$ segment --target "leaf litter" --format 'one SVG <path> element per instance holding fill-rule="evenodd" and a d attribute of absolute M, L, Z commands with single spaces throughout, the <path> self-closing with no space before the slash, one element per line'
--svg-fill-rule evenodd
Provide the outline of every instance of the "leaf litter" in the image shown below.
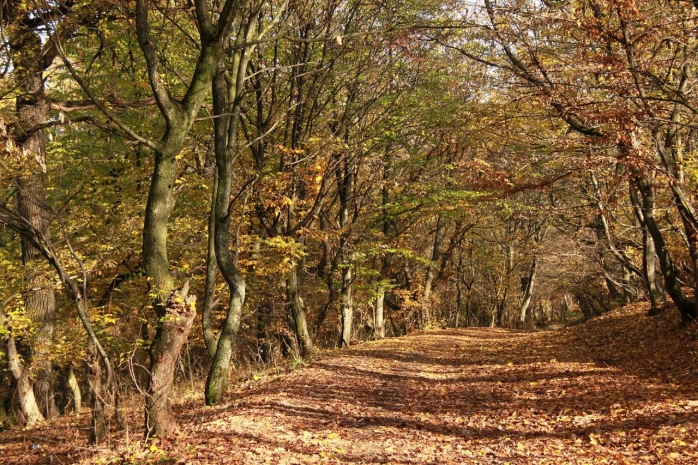
<path fill-rule="evenodd" d="M 181 396 L 175 407 L 183 431 L 176 440 L 141 443 L 141 432 L 112 431 L 111 448 L 90 449 L 83 446 L 89 411 L 62 418 L 33 429 L 4 432 L 0 438 L 0 463 L 15 464 L 62 463 L 137 463 L 206 464 L 243 463 L 304 464 L 308 463 L 477 464 L 698 464 L 698 375 L 696 326 L 682 327 L 672 307 L 657 316 L 647 317 L 647 304 L 633 304 L 566 330 L 533 332 L 488 328 L 439 330 L 363 344 L 350 349 L 325 353 L 295 371 L 278 376 L 261 375 L 235 388 L 217 407 L 203 407 L 200 395 Z M 138 425 L 138 410 L 131 410 L 130 424 Z"/>

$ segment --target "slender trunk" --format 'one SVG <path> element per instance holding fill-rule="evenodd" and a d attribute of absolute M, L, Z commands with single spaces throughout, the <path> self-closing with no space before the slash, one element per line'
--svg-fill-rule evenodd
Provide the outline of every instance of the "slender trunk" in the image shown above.
<path fill-rule="evenodd" d="M 202 328 L 205 346 L 212 360 L 215 355 L 218 340 L 212 323 L 213 317 L 213 311 L 218 302 L 216 298 L 216 277 L 218 269 L 215 252 L 215 208 L 212 207 L 209 215 L 206 270 L 206 275 L 204 297 L 204 301 L 202 309 Z M 212 206 L 217 203 L 218 189 L 218 175 L 217 170 L 213 180 L 212 199 Z"/>
<path fill-rule="evenodd" d="M 239 102 L 233 104 L 230 119 L 227 115 L 226 95 L 228 90 L 223 73 L 218 73 L 214 78 L 212 86 L 214 121 L 215 148 L 218 177 L 216 201 L 213 207 L 215 219 L 214 243 L 217 262 L 221 272 L 229 287 L 230 295 L 228 311 L 222 327 L 206 383 L 205 397 L 207 406 L 218 402 L 227 389 L 229 368 L 233 346 L 240 324 L 241 313 L 245 298 L 246 282 L 236 267 L 234 258 L 230 250 L 230 204 L 236 123 L 240 107 Z M 243 57 L 236 56 L 236 69 L 247 66 Z M 237 96 L 237 86 L 233 91 L 233 97 Z"/>
<path fill-rule="evenodd" d="M 457 280 L 456 283 L 456 289 L 457 293 L 456 304 L 456 308 L 454 322 L 454 327 L 457 328 L 459 327 L 459 319 L 460 311 L 462 307 L 462 290 L 461 285 Z"/>
<path fill-rule="evenodd" d="M 88 342 L 87 358 L 86 363 L 87 378 L 90 389 L 91 425 L 89 435 L 89 444 L 100 444 L 104 439 L 107 433 L 107 427 L 105 415 L 105 408 L 110 402 L 108 390 L 108 386 L 104 385 L 102 379 L 102 368 L 100 364 L 100 358 L 93 343 Z"/>
<path fill-rule="evenodd" d="M 350 262 L 350 255 L 348 250 L 349 242 L 350 210 L 354 180 L 351 159 L 345 159 L 338 166 L 335 172 L 336 176 L 339 204 L 339 223 L 341 236 L 339 242 L 338 254 L 341 259 L 342 267 L 342 278 L 340 294 L 341 308 L 341 331 L 339 347 L 349 347 L 351 343 L 353 316 L 352 281 L 352 266 Z"/>
<path fill-rule="evenodd" d="M 79 384 L 75 375 L 73 367 L 71 365 L 68 369 L 66 380 L 67 387 L 70 392 L 70 400 L 72 404 L 72 412 L 79 412 L 82 407 L 82 395 Z"/>
<path fill-rule="evenodd" d="M 375 307 L 374 330 L 374 339 L 381 339 L 385 337 L 385 330 L 384 309 L 385 291 L 385 287 L 381 285 L 378 289 Z"/>
<path fill-rule="evenodd" d="M 520 321 L 521 325 L 525 324 L 529 307 L 532 299 L 536 275 L 538 259 L 534 258 L 529 271 L 525 288 L 523 296 L 520 307 Z"/>
<path fill-rule="evenodd" d="M 319 274 L 324 275 L 326 284 L 328 289 L 328 296 L 327 301 L 320 311 L 315 323 L 313 334 L 316 338 L 330 310 L 334 307 L 337 300 L 337 290 L 335 284 L 334 276 L 339 264 L 340 255 L 339 251 L 333 255 L 328 271 L 326 264 Z M 323 257 L 326 257 L 330 255 L 330 244 L 327 235 L 323 239 Z M 327 262 L 327 257 L 322 259 Z"/>
<path fill-rule="evenodd" d="M 635 297 L 634 293 L 632 292 L 631 285 L 631 275 L 630 271 L 627 267 L 623 267 L 623 279 L 622 283 L 623 287 L 624 303 L 629 304 L 634 301 Z"/>
<path fill-rule="evenodd" d="M 312 339 L 308 330 L 307 320 L 303 302 L 299 294 L 297 271 L 297 265 L 293 265 L 287 277 L 286 281 L 287 301 L 290 306 L 291 314 L 297 339 L 301 348 L 302 355 L 309 356 L 313 354 L 315 350 Z"/>
<path fill-rule="evenodd" d="M 244 300 L 244 293 L 237 292 L 232 294 L 229 303 L 229 308 L 219 336 L 215 354 L 206 380 L 205 399 L 206 405 L 212 405 L 217 403 L 226 391 L 228 386 L 228 375 L 230 363 L 233 352 L 233 346 L 240 324 L 242 307 Z"/>
<path fill-rule="evenodd" d="M 433 244 L 430 264 L 428 266 L 426 272 L 424 288 L 422 312 L 423 316 L 423 325 L 428 326 L 433 318 L 431 296 L 433 288 L 435 269 L 441 256 L 441 249 L 445 238 L 446 228 L 446 223 L 441 216 L 437 216 L 436 227 L 433 240 Z"/>
<path fill-rule="evenodd" d="M 352 268 L 347 263 L 342 271 L 341 305 L 342 321 L 342 328 L 340 346 L 349 347 L 351 343 L 351 339 L 353 318 L 352 278 Z"/>
<path fill-rule="evenodd" d="M 694 309 L 681 317 L 686 321 L 694 319 L 698 316 L 698 217 L 691 203 L 690 199 L 683 190 L 681 180 L 683 179 L 682 160 L 677 145 L 677 126 L 669 128 L 664 138 L 655 133 L 656 147 L 669 176 L 673 178 L 669 183 L 675 204 L 683 225 L 692 263 L 694 278 Z M 678 109 L 674 109 L 671 119 L 675 122 L 678 114 Z M 682 87 L 686 85 L 687 80 L 683 79 Z"/>
<path fill-rule="evenodd" d="M 642 228 L 643 244 L 643 280 L 645 284 L 650 301 L 652 309 L 656 309 L 667 300 L 658 280 L 655 263 L 655 256 L 656 254 L 654 242 L 646 227 L 643 222 Z"/>

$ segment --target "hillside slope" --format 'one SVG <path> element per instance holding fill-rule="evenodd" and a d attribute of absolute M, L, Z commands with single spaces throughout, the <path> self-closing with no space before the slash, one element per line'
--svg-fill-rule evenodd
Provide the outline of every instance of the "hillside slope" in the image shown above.
<path fill-rule="evenodd" d="M 698 463 L 698 369 L 695 327 L 681 327 L 672 310 L 647 318 L 644 304 L 635 304 L 575 327 L 554 332 L 528 332 L 483 328 L 436 331 L 376 342 L 323 355 L 301 368 L 281 376 L 261 376 L 230 393 L 223 404 L 212 408 L 201 407 L 201 397 L 182 397 L 177 410 L 184 428 L 178 441 L 166 443 L 154 442 L 148 450 L 132 438 L 141 436 L 139 431 L 131 431 L 129 445 L 123 432 L 114 432 L 117 452 L 102 450 L 96 454 L 81 448 L 80 435 L 61 431 L 65 423 L 79 424 L 87 421 L 87 412 L 31 431 L 5 433 L 0 441 L 0 463 L 46 463 L 54 453 L 54 463 L 179 463 L 198 464 L 239 463 L 502 463 L 632 463 Z M 138 412 L 134 412 L 132 426 L 138 425 Z"/>

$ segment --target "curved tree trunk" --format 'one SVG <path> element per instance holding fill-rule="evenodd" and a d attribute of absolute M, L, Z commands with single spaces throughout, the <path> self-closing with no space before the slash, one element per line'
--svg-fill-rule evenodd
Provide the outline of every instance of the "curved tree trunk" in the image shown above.
<path fill-rule="evenodd" d="M 150 351 L 150 374 L 145 413 L 146 437 L 153 435 L 165 437 L 173 435 L 178 430 L 168 397 L 171 391 L 175 370 L 181 349 L 187 339 L 195 314 L 194 297 L 188 295 L 188 281 L 179 290 L 170 271 L 167 249 L 167 225 L 174 203 L 173 190 L 177 173 L 177 161 L 188 133 L 210 90 L 213 78 L 218 74 L 220 61 L 234 20 L 239 12 L 239 5 L 233 0 L 227 0 L 219 11 L 218 24 L 213 24 L 209 2 L 196 2 L 196 26 L 199 32 L 200 46 L 195 69 L 182 99 L 174 100 L 160 73 L 161 61 L 156 38 L 151 34 L 149 16 L 151 5 L 150 0 L 136 0 L 135 14 L 137 38 L 146 62 L 150 86 L 165 124 L 165 131 L 158 143 L 142 139 L 155 151 L 155 164 L 147 200 L 143 233 L 143 266 L 153 298 L 153 307 L 158 319 L 158 327 Z"/>
<path fill-rule="evenodd" d="M 237 115 L 239 111 L 239 103 L 233 104 L 230 120 L 226 115 L 227 111 L 226 100 L 227 88 L 223 73 L 218 73 L 213 81 L 212 90 L 213 101 L 215 148 L 218 177 L 216 199 L 212 209 L 215 220 L 214 239 L 215 254 L 220 271 L 227 283 L 230 291 L 229 308 L 220 333 L 206 382 L 205 399 L 207 405 L 212 405 L 218 402 L 227 389 L 229 367 L 232 354 L 233 344 L 239 328 L 246 287 L 245 280 L 238 271 L 229 248 L 230 240 L 230 203 L 233 156 Z M 236 71 L 244 72 L 241 68 L 246 68 L 246 58 L 237 56 L 235 62 L 237 66 Z M 241 91 L 241 87 L 231 89 L 234 98 Z"/>
<path fill-rule="evenodd" d="M 16 346 L 14 338 L 9 334 L 4 336 L 5 348 L 9 369 L 11 374 L 14 379 L 20 410 L 24 418 L 24 422 L 27 426 L 31 426 L 44 420 L 44 417 L 39 409 L 34 393 L 32 384 L 26 371 L 22 365 Z"/>

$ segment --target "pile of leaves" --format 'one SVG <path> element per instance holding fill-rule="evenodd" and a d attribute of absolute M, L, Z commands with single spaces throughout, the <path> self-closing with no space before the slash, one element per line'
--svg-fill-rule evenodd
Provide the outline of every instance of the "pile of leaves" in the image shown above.
<path fill-rule="evenodd" d="M 84 439 L 67 422 L 87 422 L 85 414 L 28 431 L 5 432 L 0 443 L 0 463 L 176 463 L 199 464 L 246 463 L 484 463 L 491 464 L 698 463 L 698 375 L 696 327 L 681 325 L 673 308 L 649 318 L 646 304 L 633 304 L 575 327 L 552 332 L 530 332 L 483 328 L 436 331 L 364 344 L 355 348 L 325 354 L 283 376 L 260 373 L 228 394 L 224 403 L 212 408 L 201 407 L 202 398 L 183 396 L 176 409 L 184 428 L 176 441 L 141 443 L 139 431 L 113 433 L 113 450 L 83 450 Z"/>

